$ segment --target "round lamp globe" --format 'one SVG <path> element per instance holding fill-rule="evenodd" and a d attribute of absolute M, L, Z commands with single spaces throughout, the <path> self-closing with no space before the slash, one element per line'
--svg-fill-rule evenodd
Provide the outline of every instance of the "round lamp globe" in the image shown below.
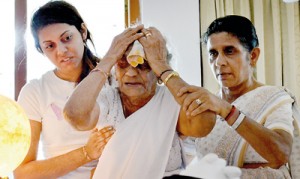
<path fill-rule="evenodd" d="M 23 110 L 15 101 L 8 98 L 4 96 L 0 95 L 0 177 L 5 177 L 9 175 L 15 168 L 17 168 L 24 159 L 29 149 L 31 136 L 30 123 L 28 118 Z"/>

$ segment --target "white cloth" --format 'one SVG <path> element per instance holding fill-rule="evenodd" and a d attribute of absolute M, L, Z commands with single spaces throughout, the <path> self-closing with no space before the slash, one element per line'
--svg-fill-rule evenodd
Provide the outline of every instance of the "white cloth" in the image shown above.
<path fill-rule="evenodd" d="M 63 154 L 78 148 L 86 144 L 91 131 L 79 131 L 75 129 L 63 118 L 62 109 L 67 99 L 74 89 L 75 87 L 75 83 L 62 80 L 55 75 L 53 71 L 49 71 L 43 75 L 40 79 L 36 79 L 31 81 L 23 87 L 18 98 L 18 102 L 24 109 L 30 120 L 41 122 L 42 126 L 41 136 L 42 146 L 45 158 L 49 158 Z M 85 179 L 89 178 L 91 169 L 96 166 L 97 161 L 94 161 L 79 168 L 60 178 L 61 179 Z"/>
<path fill-rule="evenodd" d="M 133 44 L 132 48 L 127 56 L 127 60 L 130 65 L 134 67 L 135 67 L 140 64 L 143 64 L 144 63 L 145 55 L 143 47 L 139 41 L 137 40 L 135 40 Z"/>
<path fill-rule="evenodd" d="M 294 179 L 300 178 L 300 155 L 299 157 L 300 151 L 300 111 L 296 97 L 291 92 L 286 89 L 285 89 L 290 95 L 293 99 L 294 100 L 293 107 L 293 116 L 295 120 L 294 121 L 294 126 L 295 126 L 293 142 L 292 152 L 290 156 L 289 166 L 291 175 Z"/>
<path fill-rule="evenodd" d="M 223 159 L 219 158 L 216 154 L 210 153 L 201 158 L 195 157 L 193 161 L 186 167 L 186 169 L 181 172 L 180 175 L 195 177 L 199 178 L 212 179 L 239 179 L 242 173 L 241 169 L 237 167 L 231 166 L 226 166 L 226 161 Z"/>
<path fill-rule="evenodd" d="M 158 86 L 156 90 L 156 93 L 150 101 L 143 107 L 118 124 L 116 127 L 116 132 L 106 146 L 101 156 L 93 178 L 96 179 L 117 179 L 121 178 L 126 179 L 159 179 L 163 177 L 168 162 L 174 136 L 176 130 L 176 126 L 180 108 L 174 98 L 170 93 L 167 88 Z M 101 115 L 105 115 L 105 109 L 101 111 Z M 120 115 L 124 115 L 119 112 L 115 112 Z M 101 117 L 99 121 L 101 127 Z M 109 126 L 109 123 L 104 124 Z"/>

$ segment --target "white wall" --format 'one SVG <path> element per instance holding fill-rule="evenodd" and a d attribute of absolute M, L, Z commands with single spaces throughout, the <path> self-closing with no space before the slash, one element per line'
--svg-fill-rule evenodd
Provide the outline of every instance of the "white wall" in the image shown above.
<path fill-rule="evenodd" d="M 172 63 L 173 68 L 179 72 L 182 78 L 186 81 L 191 84 L 197 85 L 201 85 L 200 51 L 199 12 L 199 0 L 140 0 L 141 10 L 141 18 L 146 27 L 149 26 L 154 26 L 160 30 L 170 44 L 172 53 L 175 58 Z"/>

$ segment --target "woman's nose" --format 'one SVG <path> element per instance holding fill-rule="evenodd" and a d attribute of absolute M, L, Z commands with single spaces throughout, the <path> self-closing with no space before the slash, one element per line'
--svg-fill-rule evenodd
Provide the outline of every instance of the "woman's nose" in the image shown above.
<path fill-rule="evenodd" d="M 215 65 L 218 66 L 220 66 L 225 65 L 227 61 L 226 62 L 226 57 L 224 55 L 220 54 L 219 54 L 216 59 Z"/>
<path fill-rule="evenodd" d="M 127 67 L 127 70 L 126 75 L 131 76 L 135 76 L 139 73 L 137 68 L 133 67 L 130 65 Z"/>
<path fill-rule="evenodd" d="M 67 52 L 67 48 L 66 44 L 60 42 L 59 44 L 58 42 L 57 48 L 57 52 L 59 55 L 63 55 Z"/>

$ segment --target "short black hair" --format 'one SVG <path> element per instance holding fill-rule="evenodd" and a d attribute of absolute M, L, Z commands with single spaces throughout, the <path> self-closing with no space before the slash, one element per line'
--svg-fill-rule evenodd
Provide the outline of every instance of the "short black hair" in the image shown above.
<path fill-rule="evenodd" d="M 211 23 L 207 29 L 207 30 L 202 36 L 202 43 L 207 44 L 208 39 L 210 35 L 217 33 L 224 32 L 226 32 L 238 38 L 240 42 L 243 46 L 245 48 L 251 53 L 252 49 L 259 46 L 259 43 L 255 28 L 251 21 L 247 18 L 242 16 L 234 15 L 230 15 L 218 18 Z"/>

